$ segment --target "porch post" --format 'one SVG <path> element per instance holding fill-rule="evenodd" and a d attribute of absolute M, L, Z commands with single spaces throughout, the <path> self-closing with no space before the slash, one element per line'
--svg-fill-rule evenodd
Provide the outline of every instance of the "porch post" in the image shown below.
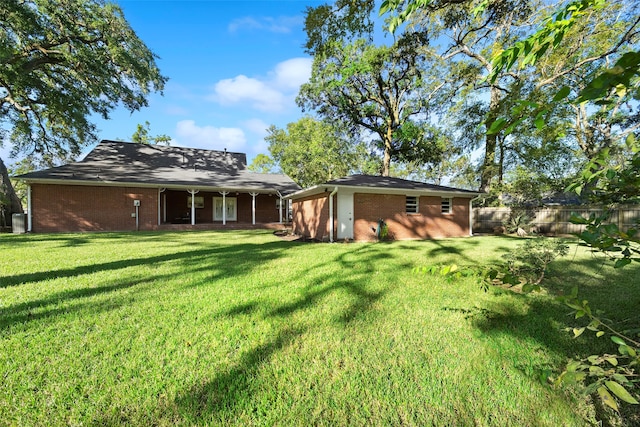
<path fill-rule="evenodd" d="M 166 190 L 163 188 L 159 188 L 158 191 L 158 225 L 161 225 L 162 221 L 161 215 L 162 201 L 162 193 Z"/>
<path fill-rule="evenodd" d="M 251 192 L 253 193 L 249 193 L 252 197 L 252 223 L 254 226 L 256 222 L 255 218 L 256 208 L 256 199 L 255 199 L 258 194 L 259 193 Z"/>
<path fill-rule="evenodd" d="M 226 195 L 230 193 L 229 192 L 227 192 L 223 191 L 219 192 L 223 197 L 222 213 L 223 215 L 223 225 L 226 225 Z"/>
<path fill-rule="evenodd" d="M 195 225 L 195 195 L 200 191 L 195 189 L 189 189 L 191 190 L 187 190 L 191 195 L 192 200 L 191 203 L 191 225 Z"/>

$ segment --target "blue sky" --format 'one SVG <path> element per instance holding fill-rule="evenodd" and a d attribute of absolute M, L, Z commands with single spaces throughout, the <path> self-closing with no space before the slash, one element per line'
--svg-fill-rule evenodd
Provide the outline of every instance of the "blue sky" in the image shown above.
<path fill-rule="evenodd" d="M 117 0 L 131 26 L 150 49 L 160 57 L 158 64 L 163 74 L 169 78 L 163 96 L 155 94 L 150 97 L 149 107 L 132 114 L 123 108 L 113 111 L 109 120 L 95 119 L 100 139 L 118 139 L 129 140 L 138 123 L 149 121 L 152 135 L 165 134 L 172 138 L 172 145 L 246 152 L 250 161 L 258 153 L 269 153 L 264 139 L 267 127 L 272 124 L 281 127 L 301 117 L 302 113 L 295 103 L 295 97 L 301 84 L 309 78 L 312 59 L 304 53 L 304 11 L 307 6 L 316 6 L 325 2 L 304 0 L 222 1 L 217 0 L 199 1 Z"/>

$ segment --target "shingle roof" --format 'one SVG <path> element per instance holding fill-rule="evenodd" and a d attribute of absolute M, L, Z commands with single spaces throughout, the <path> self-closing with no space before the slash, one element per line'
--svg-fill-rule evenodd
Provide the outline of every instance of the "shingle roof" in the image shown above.
<path fill-rule="evenodd" d="M 445 197 L 455 196 L 472 198 L 480 194 L 476 191 L 468 190 L 390 177 L 357 174 L 337 179 L 289 194 L 288 198 L 295 199 L 301 198 L 332 191 L 335 187 L 354 192 L 364 192 L 388 194 L 429 195 L 439 195 Z"/>
<path fill-rule="evenodd" d="M 47 182 L 58 181 L 104 184 L 122 183 L 164 187 L 184 187 L 204 189 L 208 188 L 252 191 L 279 191 L 284 194 L 296 191 L 301 188 L 287 176 L 282 174 L 268 174 L 252 173 L 246 169 L 246 154 L 210 150 L 109 141 L 105 140 L 96 146 L 83 160 L 62 166 L 25 174 L 16 177 L 29 182 Z"/>
<path fill-rule="evenodd" d="M 323 185 L 333 186 L 335 185 L 364 187 L 387 188 L 417 190 L 426 190 L 448 192 L 453 191 L 459 193 L 479 194 L 475 191 L 467 190 L 415 181 L 407 180 L 399 178 L 358 174 L 356 174 L 327 182 Z"/>

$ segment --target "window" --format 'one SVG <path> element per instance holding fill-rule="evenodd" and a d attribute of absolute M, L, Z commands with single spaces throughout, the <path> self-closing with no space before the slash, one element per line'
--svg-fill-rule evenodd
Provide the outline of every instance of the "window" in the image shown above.
<path fill-rule="evenodd" d="M 446 214 L 451 214 L 452 212 L 452 199 L 450 198 L 442 198 L 441 201 L 441 213 Z"/>
<path fill-rule="evenodd" d="M 237 221 L 236 197 L 225 197 L 224 204 L 226 208 L 226 215 L 225 219 L 228 221 Z M 223 221 L 223 197 L 214 197 L 214 210 L 213 217 L 214 221 Z"/>
<path fill-rule="evenodd" d="M 202 196 L 195 196 L 194 201 L 195 208 L 199 209 L 204 208 L 204 197 Z M 187 207 L 190 209 L 192 205 L 192 196 L 188 196 L 187 201 Z"/>
<path fill-rule="evenodd" d="M 418 198 L 414 196 L 406 196 L 406 213 L 418 213 Z"/>

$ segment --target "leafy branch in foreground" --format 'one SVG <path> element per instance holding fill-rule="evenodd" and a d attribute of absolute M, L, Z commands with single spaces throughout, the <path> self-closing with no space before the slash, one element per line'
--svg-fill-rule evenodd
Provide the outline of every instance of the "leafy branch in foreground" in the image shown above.
<path fill-rule="evenodd" d="M 522 292 L 540 291 L 540 284 L 544 278 L 550 264 L 557 258 L 567 254 L 569 248 L 564 241 L 557 239 L 549 239 L 542 237 L 528 239 L 520 246 L 503 256 L 504 262 L 499 264 L 482 266 L 466 266 L 460 267 L 454 264 L 442 266 L 418 267 L 414 268 L 414 272 L 425 274 L 438 274 L 445 277 L 450 281 L 464 277 L 475 277 L 482 289 L 486 291 L 493 285 L 510 287 L 521 286 Z"/>
<path fill-rule="evenodd" d="M 576 339 L 586 330 L 594 331 L 597 338 L 608 334 L 612 342 L 618 345 L 618 354 L 594 354 L 580 360 L 570 362 L 562 373 L 555 379 L 549 378 L 555 384 L 562 384 L 567 385 L 579 383 L 588 379 L 591 381 L 585 389 L 585 393 L 590 394 L 596 392 L 604 404 L 617 411 L 619 410 L 618 404 L 613 395 L 625 402 L 631 404 L 639 404 L 638 400 L 631 393 L 637 394 L 637 389 L 640 384 L 640 376 L 637 371 L 640 361 L 640 341 L 631 338 L 623 331 L 618 330 L 605 322 L 598 313 L 594 313 L 586 300 L 579 300 L 578 295 L 578 288 L 574 287 L 569 295 L 557 299 L 574 310 L 575 319 L 586 317 L 589 321 L 587 326 L 571 329 Z"/>

